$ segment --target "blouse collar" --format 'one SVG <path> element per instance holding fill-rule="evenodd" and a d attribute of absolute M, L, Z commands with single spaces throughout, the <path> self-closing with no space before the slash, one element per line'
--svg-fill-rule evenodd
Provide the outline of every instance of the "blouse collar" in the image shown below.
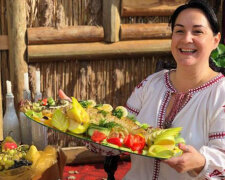
<path fill-rule="evenodd" d="M 193 89 L 189 89 L 189 93 L 195 93 L 199 91 L 203 90 L 211 86 L 216 83 L 225 76 L 221 73 L 218 74 L 218 75 L 209 81 L 198 87 Z M 177 93 L 177 91 L 173 86 L 171 81 L 170 80 L 169 75 L 171 71 L 176 71 L 175 69 L 171 69 L 173 70 L 166 71 L 164 75 L 164 79 L 166 87 L 171 93 Z"/>

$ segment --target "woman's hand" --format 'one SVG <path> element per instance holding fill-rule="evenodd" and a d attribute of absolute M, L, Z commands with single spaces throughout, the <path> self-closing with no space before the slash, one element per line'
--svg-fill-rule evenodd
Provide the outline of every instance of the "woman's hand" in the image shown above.
<path fill-rule="evenodd" d="M 171 158 L 167 160 L 162 161 L 167 164 L 171 167 L 175 169 L 177 172 L 181 173 L 189 171 L 195 171 L 195 173 L 199 174 L 204 167 L 206 161 L 204 156 L 197 151 L 194 147 L 189 145 L 179 144 L 179 148 L 184 151 L 183 152 L 182 156 L 176 157 Z"/>

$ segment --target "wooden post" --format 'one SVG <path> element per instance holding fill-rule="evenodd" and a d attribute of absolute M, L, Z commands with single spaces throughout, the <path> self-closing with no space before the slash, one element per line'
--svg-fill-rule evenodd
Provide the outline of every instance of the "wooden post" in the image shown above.
<path fill-rule="evenodd" d="M 24 76 L 24 72 L 28 71 L 27 63 L 25 61 L 25 55 L 26 45 L 25 41 L 26 25 L 26 5 L 25 7 L 26 0 L 7 0 L 7 9 L 8 27 L 9 53 L 10 75 L 10 79 L 12 83 L 12 88 L 15 98 L 15 105 L 16 107 L 18 103 L 23 97 Z"/>
<path fill-rule="evenodd" d="M 104 36 L 105 42 L 109 42 L 110 43 L 119 41 L 120 22 L 120 13 L 119 15 L 120 9 L 120 0 L 104 0 L 103 3 L 103 18 Z"/>
<path fill-rule="evenodd" d="M 2 86 L 0 83 L 0 141 L 4 140 L 3 139 L 3 114 L 2 101 L 3 103 L 2 94 Z M 0 66 L 0 82 L 1 80 L 1 70 L 2 68 L 0 64 Z M 0 54 L 0 63 L 1 61 L 1 52 Z"/>

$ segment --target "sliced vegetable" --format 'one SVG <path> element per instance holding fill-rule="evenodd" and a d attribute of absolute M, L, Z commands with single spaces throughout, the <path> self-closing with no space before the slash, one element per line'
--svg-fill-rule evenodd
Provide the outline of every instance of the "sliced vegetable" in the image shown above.
<path fill-rule="evenodd" d="M 90 124 L 89 128 L 88 126 L 87 134 L 91 137 L 93 134 L 95 130 L 99 131 L 103 133 L 107 136 L 109 135 L 110 131 L 110 129 L 104 127 L 100 127 L 100 126 L 94 124 Z"/>
<path fill-rule="evenodd" d="M 174 154 L 174 150 L 173 152 L 174 146 L 170 146 L 156 145 L 152 145 L 149 149 L 147 154 L 150 156 L 160 158 L 169 158 L 173 156 Z"/>
<path fill-rule="evenodd" d="M 125 137 L 124 141 L 124 145 L 127 147 L 131 148 L 132 151 L 138 151 L 140 154 L 145 146 L 145 138 L 139 135 L 135 135 L 129 134 L 129 135 Z"/>
<path fill-rule="evenodd" d="M 162 136 L 160 137 L 155 139 L 154 144 L 155 145 L 175 145 L 175 140 L 174 136 Z"/>
<path fill-rule="evenodd" d="M 47 104 L 50 106 L 55 106 L 56 103 L 55 102 L 53 98 L 52 97 L 48 97 L 50 98 L 47 98 Z"/>
<path fill-rule="evenodd" d="M 123 140 L 121 138 L 117 137 L 111 137 L 113 138 L 108 138 L 107 141 L 109 143 L 114 144 L 120 147 L 122 146 L 122 144 Z"/>
<path fill-rule="evenodd" d="M 181 143 L 185 144 L 185 140 L 179 135 L 175 138 L 175 142 L 176 144 Z"/>
<path fill-rule="evenodd" d="M 89 123 L 79 123 L 71 119 L 69 119 L 69 125 L 68 130 L 76 134 L 84 134 L 82 133 L 86 132 L 87 129 L 89 125 Z"/>
<path fill-rule="evenodd" d="M 104 105 L 97 106 L 97 109 L 101 111 L 102 110 L 106 112 L 110 112 L 114 109 L 113 108 L 110 104 L 102 104 Z"/>
<path fill-rule="evenodd" d="M 46 106 L 47 104 L 47 98 L 46 98 L 42 100 L 41 103 L 42 106 Z"/>
<path fill-rule="evenodd" d="M 52 121 L 51 122 L 53 126 L 61 131 L 66 132 L 69 126 L 69 121 L 68 119 L 63 112 L 59 109 L 58 109 L 56 110 L 55 110 L 52 117 Z"/>
<path fill-rule="evenodd" d="M 103 133 L 97 130 L 96 129 L 91 137 L 92 141 L 97 142 L 95 143 L 99 143 L 105 139 L 106 139 L 106 135 Z"/>
<path fill-rule="evenodd" d="M 79 123 L 88 123 L 89 121 L 89 116 L 88 114 L 78 101 L 73 96 L 72 99 L 72 107 L 71 109 L 67 111 L 67 114 L 69 118 L 74 120 L 78 122 Z"/>

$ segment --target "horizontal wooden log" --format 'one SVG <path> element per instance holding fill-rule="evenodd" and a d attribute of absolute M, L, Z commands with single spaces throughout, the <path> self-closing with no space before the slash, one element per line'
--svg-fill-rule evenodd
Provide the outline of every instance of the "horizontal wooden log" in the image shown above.
<path fill-rule="evenodd" d="M 179 5 L 184 4 L 180 1 L 176 1 L 160 2 L 160 0 L 151 1 L 141 0 L 124 0 L 122 1 L 121 16 L 170 16 Z M 184 1 L 185 3 L 185 0 Z"/>
<path fill-rule="evenodd" d="M 104 34 L 103 27 L 93 26 L 68 26 L 70 27 L 66 27 L 58 29 L 51 27 L 42 27 L 28 28 L 27 34 L 28 36 L 28 44 L 30 45 L 43 44 L 51 44 L 66 43 L 87 42 L 96 42 L 103 41 L 104 39 Z"/>
<path fill-rule="evenodd" d="M 115 43 L 109 44 L 101 42 L 87 43 L 65 44 L 60 44 L 38 45 L 28 45 L 28 58 L 29 62 L 51 61 L 60 60 L 62 61 L 66 59 L 91 59 L 111 57 L 117 58 L 122 56 L 126 57 L 129 56 L 140 55 L 142 56 L 154 53 L 166 53 L 170 52 L 170 45 L 171 41 L 168 39 L 164 39 L 160 40 L 150 40 L 128 41 L 122 41 Z"/>
<path fill-rule="evenodd" d="M 133 40 L 150 39 L 154 39 L 158 38 L 159 39 L 163 39 L 170 38 L 171 36 L 171 31 L 169 25 L 168 27 L 168 23 L 156 23 L 154 24 L 123 24 L 121 25 L 121 29 L 120 40 Z"/>
<path fill-rule="evenodd" d="M 8 36 L 6 35 L 1 35 L 0 38 L 0 50 L 8 50 Z"/>

